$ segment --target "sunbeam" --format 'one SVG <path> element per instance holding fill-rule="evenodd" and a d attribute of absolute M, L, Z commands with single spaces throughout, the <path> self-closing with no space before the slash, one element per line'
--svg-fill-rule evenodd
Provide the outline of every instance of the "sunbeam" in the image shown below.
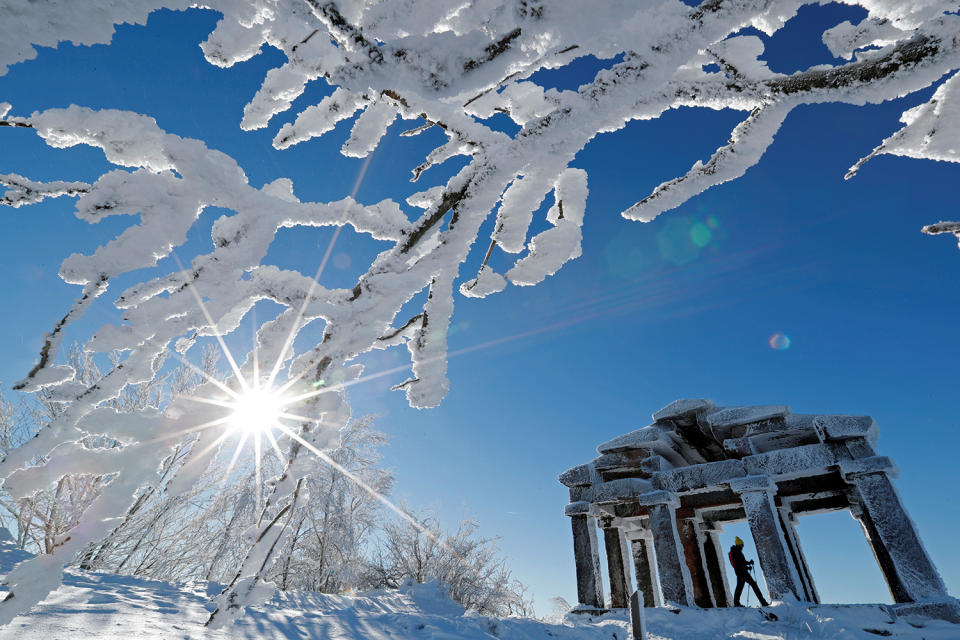
<path fill-rule="evenodd" d="M 213 384 L 229 395 L 235 398 L 239 397 L 238 393 L 230 388 L 222 382 L 207 373 L 195 365 L 176 351 L 172 353 L 179 359 L 181 363 L 188 367 L 190 370 L 199 375 L 205 380 Z"/>
<path fill-rule="evenodd" d="M 342 226 L 337 226 L 329 242 L 302 304 L 298 311 L 297 316 L 286 339 L 268 378 L 267 387 L 272 386 L 282 366 L 286 352 L 290 349 L 297 334 L 307 307 L 311 301 L 315 289 L 330 257 L 334 246 L 339 236 Z M 372 152 L 366 157 L 351 191 L 350 197 L 355 198 L 364 179 L 373 156 Z M 302 376 L 302 374 L 286 384 L 291 385 Z"/>
<path fill-rule="evenodd" d="M 229 421 L 229 416 L 224 416 L 219 418 L 185 428 L 177 431 L 165 433 L 156 438 L 150 439 L 142 442 L 142 444 L 154 444 L 160 442 L 168 441 L 172 438 L 180 436 L 185 436 L 191 433 L 205 430 L 211 428 Z"/>
<path fill-rule="evenodd" d="M 189 277 L 189 271 L 186 270 L 176 251 L 170 251 L 172 255 L 180 268 L 187 289 L 191 291 L 204 317 L 208 323 L 228 362 L 241 387 L 246 391 L 246 382 L 231 352 L 227 347 L 223 338 L 206 306 L 203 301 L 195 284 Z"/>
<path fill-rule="evenodd" d="M 435 534 L 383 495 L 368 485 L 361 479 L 338 463 L 328 455 L 318 448 L 287 427 L 278 422 L 277 426 L 289 437 L 295 440 L 317 456 L 322 461 L 327 464 L 350 480 L 401 518 L 422 533 L 439 544 L 454 555 L 460 562 L 465 562 L 464 558 L 454 549 L 448 545 Z"/>
<path fill-rule="evenodd" d="M 237 446 L 225 472 L 222 480 L 220 484 L 220 488 L 221 490 L 228 480 L 231 472 L 235 465 L 250 434 L 244 433 L 241 437 L 240 441 Z"/>

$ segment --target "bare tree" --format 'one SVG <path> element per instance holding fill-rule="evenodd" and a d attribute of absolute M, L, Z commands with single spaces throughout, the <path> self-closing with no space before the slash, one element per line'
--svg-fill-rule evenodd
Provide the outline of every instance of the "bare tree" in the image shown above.
<path fill-rule="evenodd" d="M 424 583 L 435 580 L 448 589 L 452 599 L 467 608 L 484 614 L 501 616 L 514 615 L 532 615 L 532 603 L 526 595 L 524 586 L 513 577 L 497 547 L 497 539 L 480 537 L 476 521 L 463 520 L 455 532 L 444 534 L 436 517 L 426 511 L 413 514 L 413 522 L 402 519 L 388 523 L 382 528 L 374 554 L 367 567 L 365 586 L 397 588 L 407 581 Z"/>
<path fill-rule="evenodd" d="M 75 526 L 86 509 L 95 501 L 103 484 L 109 481 L 109 477 L 95 473 L 75 473 L 61 476 L 51 488 L 42 489 L 29 496 L 16 499 L 0 491 L 0 504 L 11 516 L 18 546 L 31 552 L 50 554 L 56 550 L 62 538 Z M 0 451 L 3 455 L 27 441 L 66 411 L 69 403 L 44 388 L 22 399 L 17 409 L 5 398 L 0 398 Z M 153 379 L 146 383 L 127 386 L 123 393 L 107 403 L 118 411 L 131 413 L 159 405 L 163 379 Z M 66 353 L 67 365 L 75 371 L 77 381 L 88 386 L 96 384 L 103 376 L 92 355 L 74 343 Z M 121 442 L 106 436 L 86 436 L 80 440 L 80 445 L 88 450 L 121 447 Z M 30 462 L 33 466 L 43 466 L 45 459 L 40 457 Z M 118 362 L 116 354 L 110 354 L 114 367 Z"/>

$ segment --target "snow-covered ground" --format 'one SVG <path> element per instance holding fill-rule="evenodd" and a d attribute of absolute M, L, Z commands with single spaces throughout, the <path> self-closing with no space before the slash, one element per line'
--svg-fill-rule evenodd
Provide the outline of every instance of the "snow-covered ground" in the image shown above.
<path fill-rule="evenodd" d="M 598 617 L 570 614 L 559 624 L 516 618 L 500 619 L 471 614 L 449 600 L 437 584 L 412 585 L 399 591 L 338 595 L 307 593 L 278 593 L 264 606 L 251 609 L 234 627 L 213 631 L 204 629 L 209 598 L 220 588 L 208 583 L 173 584 L 114 575 L 69 571 L 64 574 L 63 585 L 39 605 L 0 630 L 0 640 L 72 640 L 89 639 L 158 640 L 204 638 L 284 640 L 324 639 L 329 640 L 413 640 L 436 639 L 489 640 L 493 638 L 516 640 L 628 640 L 630 636 L 626 615 L 617 612 Z M 679 610 L 647 609 L 647 628 L 650 640 L 697 640 L 739 638 L 757 640 L 909 638 L 931 640 L 956 640 L 960 635 L 960 626 L 940 621 L 894 619 L 880 606 L 821 606 L 812 610 L 780 604 L 770 608 L 778 620 L 767 620 L 758 609 Z M 0 572 L 29 555 L 15 549 L 8 540 L 0 543 Z"/>

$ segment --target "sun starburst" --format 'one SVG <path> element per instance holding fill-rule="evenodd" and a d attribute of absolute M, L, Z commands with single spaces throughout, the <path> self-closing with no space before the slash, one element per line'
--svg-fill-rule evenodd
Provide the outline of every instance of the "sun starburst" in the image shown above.
<path fill-rule="evenodd" d="M 286 407 L 282 397 L 277 393 L 267 389 L 251 388 L 232 402 L 231 414 L 228 429 L 247 435 L 258 435 L 270 431 L 281 417 Z"/>
<path fill-rule="evenodd" d="M 232 371 L 233 384 L 218 379 L 191 363 L 182 355 L 176 355 L 187 367 L 220 392 L 216 397 L 193 395 L 185 399 L 222 408 L 223 415 L 183 430 L 180 435 L 217 428 L 220 433 L 198 457 L 218 448 L 231 436 L 238 436 L 238 441 L 223 477 L 221 488 L 227 482 L 247 443 L 252 443 L 256 480 L 257 512 L 262 508 L 262 461 L 265 438 L 282 465 L 289 465 L 293 459 L 282 454 L 279 439 L 298 444 L 311 452 L 323 463 L 337 471 L 422 533 L 448 549 L 456 557 L 462 560 L 457 552 L 406 512 L 303 436 L 309 429 L 297 429 L 293 425 L 323 424 L 322 418 L 305 416 L 294 412 L 310 407 L 318 396 L 330 393 L 343 393 L 351 382 L 329 384 L 324 379 L 311 383 L 303 379 L 310 368 L 283 381 L 279 379 L 284 364 L 289 356 L 299 329 L 304 325 L 304 316 L 342 228 L 337 226 L 332 236 L 293 323 L 272 365 L 261 375 L 258 344 L 250 353 L 252 357 L 252 370 L 241 366 L 230 351 L 214 319 L 204 303 L 202 296 L 174 251 L 174 256 L 184 273 L 184 278 Z M 363 179 L 372 156 L 368 156 L 361 169 L 351 195 L 355 196 Z M 354 380 L 352 384 L 392 374 L 397 370 L 391 369 L 380 373 Z"/>

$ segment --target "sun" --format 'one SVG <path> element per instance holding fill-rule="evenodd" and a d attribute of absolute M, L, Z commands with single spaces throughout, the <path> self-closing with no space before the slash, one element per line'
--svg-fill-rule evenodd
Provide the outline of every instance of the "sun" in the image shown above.
<path fill-rule="evenodd" d="M 263 389 L 247 389 L 232 402 L 232 412 L 229 420 L 230 430 L 245 435 L 257 434 L 269 431 L 278 423 L 284 411 L 285 404 L 277 392 Z"/>

